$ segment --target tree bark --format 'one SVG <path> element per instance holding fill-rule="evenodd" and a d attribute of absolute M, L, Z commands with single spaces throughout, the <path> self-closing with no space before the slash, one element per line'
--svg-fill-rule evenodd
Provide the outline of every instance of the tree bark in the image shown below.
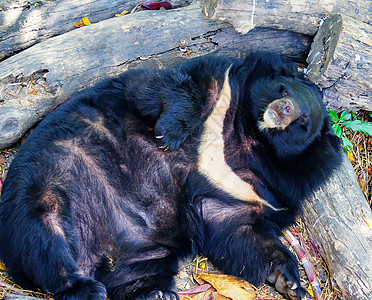
<path fill-rule="evenodd" d="M 324 99 L 326 103 L 331 108 L 338 111 L 345 110 L 354 110 L 363 109 L 368 111 L 372 111 L 372 25 L 338 14 L 334 15 L 334 16 L 327 18 L 319 30 L 314 39 L 308 59 L 309 64 L 307 72 L 308 78 L 319 85 L 324 91 Z"/>
<path fill-rule="evenodd" d="M 205 19 L 201 13 L 198 3 L 183 9 L 164 11 L 146 11 L 107 20 L 71 31 L 57 37 L 51 38 L 0 62 L 0 116 L 0 148 L 7 147 L 16 141 L 34 124 L 43 117 L 54 107 L 78 91 L 87 87 L 108 76 L 114 76 L 131 68 L 142 67 L 163 67 L 170 66 L 189 58 L 215 52 L 236 57 L 243 56 L 252 49 L 265 49 L 269 51 L 282 52 L 298 60 L 304 61 L 310 46 L 309 37 L 287 32 L 271 30 L 257 30 L 245 36 L 235 32 L 229 24 Z"/>
<path fill-rule="evenodd" d="M 371 24 L 372 20 L 370 9 L 370 0 L 358 0 L 354 1 L 342 0 L 330 0 L 326 1 L 320 0 L 313 1 L 309 0 L 278 0 L 274 1 L 254 0 L 201 0 L 201 7 L 204 14 L 209 18 L 216 20 L 228 21 L 233 24 L 236 30 L 242 33 L 246 33 L 250 30 L 256 27 L 266 27 L 270 28 L 283 29 L 310 35 L 314 36 L 322 19 L 329 15 L 340 13 L 359 19 L 367 23 Z"/>
<path fill-rule="evenodd" d="M 88 17 L 91 23 L 96 23 L 103 20 L 111 18 L 125 10 L 130 11 L 140 2 L 137 0 L 102 0 L 98 1 L 92 0 L 60 0 L 56 1 L 40 0 L 21 0 L 17 1 L 2 1 L 0 8 L 4 11 L 0 11 L 0 61 L 33 45 L 39 42 L 64 33 L 76 29 L 75 24 L 81 21 L 82 17 Z M 173 7 L 185 6 L 192 0 L 172 0 Z"/>
<path fill-rule="evenodd" d="M 329 180 L 319 190 L 315 192 L 314 196 L 305 203 L 302 218 L 311 237 L 320 247 L 321 254 L 328 266 L 333 283 L 338 287 L 347 298 L 357 300 L 366 299 L 372 299 L 372 213 L 357 182 L 355 173 L 347 156 L 344 154 L 344 159 L 342 164 Z"/>

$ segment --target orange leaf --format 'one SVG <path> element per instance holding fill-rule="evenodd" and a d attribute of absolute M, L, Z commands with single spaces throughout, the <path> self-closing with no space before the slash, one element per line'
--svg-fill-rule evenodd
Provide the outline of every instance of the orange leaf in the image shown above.
<path fill-rule="evenodd" d="M 372 175 L 372 166 L 367 169 L 368 174 Z"/>
<path fill-rule="evenodd" d="M 39 92 L 36 90 L 34 90 L 28 93 L 31 94 L 35 95 Z"/>
<path fill-rule="evenodd" d="M 79 23 L 74 24 L 75 26 L 75 27 L 79 28 L 84 26 L 83 22 L 81 21 L 77 22 Z"/>
<path fill-rule="evenodd" d="M 91 25 L 91 24 L 88 18 L 87 17 L 83 17 L 82 20 L 85 26 L 86 25 Z"/>
<path fill-rule="evenodd" d="M 0 270 L 2 271 L 6 271 L 6 269 L 5 265 L 1 262 L 0 263 Z"/>
<path fill-rule="evenodd" d="M 200 274 L 200 278 L 201 278 L 211 284 L 217 291 L 221 295 L 230 298 L 234 300 L 252 300 L 256 297 L 256 293 L 252 285 L 245 281 L 236 277 L 227 275 L 207 274 Z"/>

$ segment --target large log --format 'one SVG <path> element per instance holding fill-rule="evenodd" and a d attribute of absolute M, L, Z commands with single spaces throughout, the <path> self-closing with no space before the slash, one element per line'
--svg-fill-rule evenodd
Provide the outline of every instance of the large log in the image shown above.
<path fill-rule="evenodd" d="M 340 13 L 363 21 L 363 22 L 371 24 L 372 20 L 372 16 L 370 10 L 371 5 L 369 0 L 358 0 L 354 1 L 342 0 L 318 0 L 314 1 L 310 0 L 278 0 L 274 1 L 258 0 L 253 0 L 249 1 L 243 0 L 201 0 L 201 7 L 204 14 L 209 18 L 216 20 L 224 20 L 232 23 L 237 31 L 243 33 L 247 32 L 255 27 L 265 27 L 288 30 L 314 36 L 323 18 L 329 15 Z"/>
<path fill-rule="evenodd" d="M 162 67 L 174 64 L 188 58 L 206 54 L 221 49 L 221 53 L 229 52 L 234 58 L 253 49 L 265 49 L 289 55 L 298 60 L 304 61 L 310 46 L 310 39 L 302 35 L 272 30 L 257 30 L 245 36 L 236 33 L 229 24 L 205 19 L 201 13 L 198 3 L 183 9 L 164 11 L 146 11 L 104 21 L 68 32 L 35 45 L 5 60 L 0 63 L 0 116 L 0 148 L 7 147 L 16 141 L 36 122 L 58 104 L 80 90 L 95 83 L 105 77 L 119 74 L 130 68 L 141 67 Z"/>
<path fill-rule="evenodd" d="M 23 0 L 17 1 L 1 1 L 0 6 L 1 9 L 0 14 L 0 61 L 39 42 L 60 34 L 76 29 L 75 24 L 81 21 L 81 17 L 88 17 L 91 23 L 95 23 L 109 18 L 113 18 L 115 14 L 119 14 L 125 10 L 130 11 L 140 2 L 137 0 L 102 0 L 98 1 L 90 0 L 61 0 L 57 1 L 39 0 L 33 1 Z M 192 0 L 172 0 L 173 7 L 177 7 L 186 5 Z"/>
<path fill-rule="evenodd" d="M 312 240 L 316 241 L 320 247 L 321 254 L 328 266 L 330 273 L 330 277 L 333 281 L 334 286 L 342 291 L 343 294 L 347 299 L 364 300 L 372 299 L 372 212 L 360 189 L 356 179 L 356 175 L 348 158 L 345 154 L 344 159 L 338 170 L 333 175 L 315 194 L 311 199 L 305 203 L 304 210 L 302 217 L 308 231 Z"/>
<path fill-rule="evenodd" d="M 324 91 L 324 98 L 329 107 L 337 111 L 344 110 L 354 110 L 363 109 L 368 111 L 372 111 L 372 25 L 338 14 L 334 15 L 334 16 L 327 18 L 315 36 L 308 59 L 309 64 L 307 72 L 308 78 L 319 85 Z"/>

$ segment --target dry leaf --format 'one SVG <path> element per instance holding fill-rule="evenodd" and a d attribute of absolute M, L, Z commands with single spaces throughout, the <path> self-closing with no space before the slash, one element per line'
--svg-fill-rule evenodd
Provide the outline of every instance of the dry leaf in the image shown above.
<path fill-rule="evenodd" d="M 368 174 L 372 175 L 372 166 L 370 168 L 369 166 L 367 170 Z"/>
<path fill-rule="evenodd" d="M 206 284 L 199 285 L 189 289 L 178 292 L 178 294 L 186 294 L 184 295 L 191 294 L 195 294 L 207 291 L 208 290 L 212 287 L 210 284 L 206 283 Z"/>
<path fill-rule="evenodd" d="M 6 161 L 5 157 L 1 154 L 0 155 L 0 164 L 4 164 Z"/>
<path fill-rule="evenodd" d="M 79 28 L 84 26 L 84 23 L 81 21 L 77 22 L 79 23 L 74 24 L 75 26 L 75 27 Z"/>
<path fill-rule="evenodd" d="M 4 181 L 4 179 L 0 177 L 0 193 L 1 195 L 2 188 Z"/>
<path fill-rule="evenodd" d="M 212 285 L 216 289 L 218 293 L 226 297 L 230 298 L 234 300 L 253 300 L 256 296 L 255 290 L 252 285 L 245 281 L 236 277 L 227 275 L 203 274 L 198 275 L 204 280 Z"/>
<path fill-rule="evenodd" d="M 35 95 L 39 92 L 36 90 L 34 90 L 28 93 L 31 94 Z"/>
<path fill-rule="evenodd" d="M 87 17 L 83 17 L 82 20 L 82 21 L 84 24 L 85 25 L 91 25 L 91 23 Z"/>
<path fill-rule="evenodd" d="M 1 262 L 0 263 L 0 270 L 2 271 L 6 271 L 6 269 L 5 265 Z"/>
<path fill-rule="evenodd" d="M 170 2 L 166 1 L 159 2 L 151 1 L 147 1 L 140 4 L 143 10 L 159 10 L 161 7 L 167 10 L 172 8 L 172 6 Z"/>
<path fill-rule="evenodd" d="M 366 192 L 367 186 L 367 181 L 365 179 L 359 178 L 357 180 L 361 189 L 363 192 L 364 193 Z"/>
<path fill-rule="evenodd" d="M 212 298 L 207 298 L 202 300 L 210 299 L 217 300 L 230 300 L 230 298 L 224 296 L 216 292 L 213 292 L 212 294 Z"/>
<path fill-rule="evenodd" d="M 214 289 L 208 289 L 210 290 L 206 290 L 206 291 L 194 294 L 184 294 L 178 293 L 180 298 L 180 300 L 200 300 L 211 299 L 211 297 L 213 293 Z"/>

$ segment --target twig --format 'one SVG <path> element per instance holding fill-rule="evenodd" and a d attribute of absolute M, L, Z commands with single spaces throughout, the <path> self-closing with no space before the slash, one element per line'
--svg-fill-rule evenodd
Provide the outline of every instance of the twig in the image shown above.
<path fill-rule="evenodd" d="M 308 252 L 304 250 L 298 241 L 292 233 L 287 229 L 283 231 L 284 236 L 294 249 L 296 252 L 299 258 L 300 262 L 304 269 L 308 277 L 310 284 L 312 287 L 314 294 L 316 300 L 323 300 L 322 292 L 320 287 L 320 283 L 316 275 L 315 269 L 312 263 Z"/>

